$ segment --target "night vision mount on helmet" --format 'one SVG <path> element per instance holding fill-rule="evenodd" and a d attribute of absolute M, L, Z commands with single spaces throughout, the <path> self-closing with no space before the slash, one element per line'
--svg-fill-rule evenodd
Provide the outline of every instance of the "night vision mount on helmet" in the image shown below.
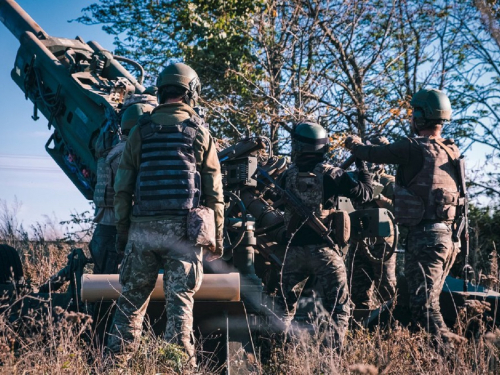
<path fill-rule="evenodd" d="M 305 153 L 312 154 L 325 154 L 327 150 L 328 136 L 326 130 L 318 124 L 311 122 L 302 122 L 295 126 L 292 136 L 292 152 L 293 158 Z"/>

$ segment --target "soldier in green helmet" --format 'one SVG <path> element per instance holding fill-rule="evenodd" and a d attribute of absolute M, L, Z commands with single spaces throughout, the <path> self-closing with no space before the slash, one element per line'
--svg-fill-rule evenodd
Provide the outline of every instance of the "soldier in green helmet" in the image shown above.
<path fill-rule="evenodd" d="M 190 357 L 190 365 L 194 367 L 196 362 L 193 338 L 193 295 L 200 287 L 203 273 L 202 260 L 202 249 L 186 239 L 187 227 L 187 216 L 190 210 L 197 207 L 202 199 L 207 207 L 213 210 L 216 236 L 215 252 L 207 255 L 209 261 L 221 257 L 223 248 L 222 230 L 224 205 L 220 167 L 214 143 L 203 120 L 194 111 L 201 92 L 200 80 L 193 69 L 181 62 L 168 66 L 162 71 L 157 80 L 159 106 L 148 116 L 143 117 L 130 133 L 118 170 L 114 186 L 116 192 L 114 202 L 117 230 L 116 246 L 118 251 L 124 252 L 124 259 L 120 271 L 120 281 L 123 291 L 117 303 L 117 307 L 108 341 L 108 348 L 115 353 L 122 351 L 129 353 L 136 349 L 142 329 L 144 315 L 160 269 L 165 269 L 163 277 L 167 319 L 165 341 L 182 345 Z"/>
<path fill-rule="evenodd" d="M 452 111 L 449 99 L 442 91 L 431 89 L 422 89 L 415 94 L 410 103 L 413 108 L 411 128 L 415 136 L 382 146 L 364 145 L 358 137 L 349 137 L 344 144 L 356 157 L 374 163 L 398 164 L 394 194 L 395 198 L 395 216 L 398 223 L 408 228 L 407 245 L 405 255 L 405 274 L 408 284 L 410 299 L 410 307 L 413 321 L 450 347 L 459 337 L 449 331 L 440 312 L 439 297 L 446 277 L 459 251 L 459 243 L 452 240 L 453 224 L 459 204 L 459 183 L 461 176 L 457 161 L 460 155 L 459 150 L 452 139 L 442 139 L 441 134 L 443 125 L 450 120 Z"/>
<path fill-rule="evenodd" d="M 117 253 L 115 246 L 116 228 L 113 202 L 115 193 L 113 185 L 121 156 L 125 147 L 128 134 L 141 116 L 153 110 L 157 100 L 152 96 L 149 101 L 153 103 L 154 105 L 140 102 L 124 107 L 121 116 L 121 130 L 120 141 L 102 156 L 98 159 L 97 166 L 97 180 L 94 195 L 94 202 L 96 209 L 94 220 L 97 224 L 94 231 L 92 239 L 89 245 L 89 249 L 94 263 L 93 274 L 112 274 L 118 272 L 118 267 L 122 259 L 122 254 Z"/>
<path fill-rule="evenodd" d="M 317 233 L 304 223 L 304 218 L 300 217 L 292 208 L 285 205 L 285 223 L 290 246 L 285 255 L 282 272 L 282 291 L 285 308 L 284 321 L 288 328 L 295 314 L 301 291 L 299 286 L 310 277 L 315 276 L 321 286 L 324 308 L 330 319 L 326 319 L 333 333 L 332 344 L 340 347 L 346 332 L 350 315 L 350 304 L 345 264 L 340 248 L 341 244 L 332 247 Z M 339 168 L 335 167 L 324 160 L 328 144 L 328 136 L 324 128 L 318 124 L 310 122 L 302 122 L 295 127 L 292 137 L 292 164 L 284 173 L 279 185 L 291 192 L 305 205 L 312 209 L 317 217 L 322 219 L 327 227 L 329 223 L 331 210 L 335 208 L 337 197 L 344 196 L 362 202 L 369 201 L 372 196 L 370 176 L 363 162 L 357 161 L 358 175 L 356 180 Z"/>

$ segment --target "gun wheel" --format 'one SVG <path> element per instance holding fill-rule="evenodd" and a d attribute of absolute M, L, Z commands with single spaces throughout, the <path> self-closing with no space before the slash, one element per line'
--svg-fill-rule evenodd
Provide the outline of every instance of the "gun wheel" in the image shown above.
<path fill-rule="evenodd" d="M 399 239 L 399 234 L 398 227 L 395 221 L 393 214 L 388 210 L 388 215 L 391 221 L 392 225 L 391 232 L 391 236 L 382 238 L 376 237 L 367 238 L 359 243 L 363 251 L 364 251 L 368 258 L 377 263 L 383 263 L 387 261 L 392 257 L 396 250 Z"/>

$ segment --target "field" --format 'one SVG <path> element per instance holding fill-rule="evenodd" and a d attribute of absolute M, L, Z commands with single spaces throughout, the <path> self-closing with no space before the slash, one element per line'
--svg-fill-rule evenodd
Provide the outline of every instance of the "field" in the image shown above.
<path fill-rule="evenodd" d="M 477 327 L 476 332 L 468 341 L 456 343 L 453 351 L 447 350 L 423 333 L 413 333 L 395 322 L 387 328 L 369 331 L 354 326 L 348 334 L 344 348 L 340 353 L 325 344 L 323 333 L 309 334 L 299 333 L 284 340 L 273 337 L 261 337 L 256 342 L 256 353 L 261 360 L 251 368 L 251 373 L 262 374 L 482 374 L 498 374 L 500 370 L 500 331 L 488 332 L 486 323 L 480 320 L 478 316 L 464 311 L 462 321 L 454 328 L 457 333 L 463 334 L 466 326 L 473 321 Z M 185 373 L 185 358 L 179 348 L 163 342 L 146 330 L 139 351 L 125 363 L 122 358 L 106 356 L 102 347 L 92 344 L 92 321 L 88 315 L 58 309 L 56 316 L 46 316 L 40 319 L 27 319 L 24 324 L 24 334 L 15 330 L 16 322 L 9 322 L 8 310 L 0 313 L 0 372 L 7 374 L 99 374 L 128 373 L 132 374 Z M 62 241 L 45 241 L 41 235 L 35 240 L 29 240 L 18 231 L 9 234 L 4 231 L 2 243 L 6 243 L 16 248 L 21 256 L 26 278 L 35 288 L 64 265 L 71 246 L 87 247 L 85 243 L 72 244 Z M 202 353 L 198 373 L 220 373 L 222 369 L 214 368 L 210 353 Z"/>

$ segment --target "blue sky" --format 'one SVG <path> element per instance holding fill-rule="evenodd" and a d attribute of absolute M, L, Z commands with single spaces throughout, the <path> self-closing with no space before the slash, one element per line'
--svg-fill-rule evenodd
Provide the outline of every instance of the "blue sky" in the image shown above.
<path fill-rule="evenodd" d="M 37 222 L 45 222 L 44 214 L 62 220 L 69 219 L 71 212 L 82 212 L 90 209 L 89 202 L 84 198 L 52 160 L 45 151 L 45 144 L 51 133 L 47 128 L 47 121 L 43 116 L 36 122 L 31 119 L 33 108 L 31 101 L 25 101 L 23 91 L 10 79 L 10 72 L 13 66 L 19 43 L 3 24 L 0 24 L 0 44 L 2 52 L 0 56 L 0 111 L 1 115 L 0 136 L 0 200 L 12 203 L 15 197 L 23 203 L 17 218 L 27 227 Z M 50 35 L 60 37 L 73 38 L 79 35 L 86 41 L 96 40 L 105 48 L 113 50 L 113 38 L 102 31 L 100 26 L 86 26 L 75 22 L 67 23 L 81 14 L 81 9 L 95 2 L 90 0 L 17 0 L 18 4 Z"/>

